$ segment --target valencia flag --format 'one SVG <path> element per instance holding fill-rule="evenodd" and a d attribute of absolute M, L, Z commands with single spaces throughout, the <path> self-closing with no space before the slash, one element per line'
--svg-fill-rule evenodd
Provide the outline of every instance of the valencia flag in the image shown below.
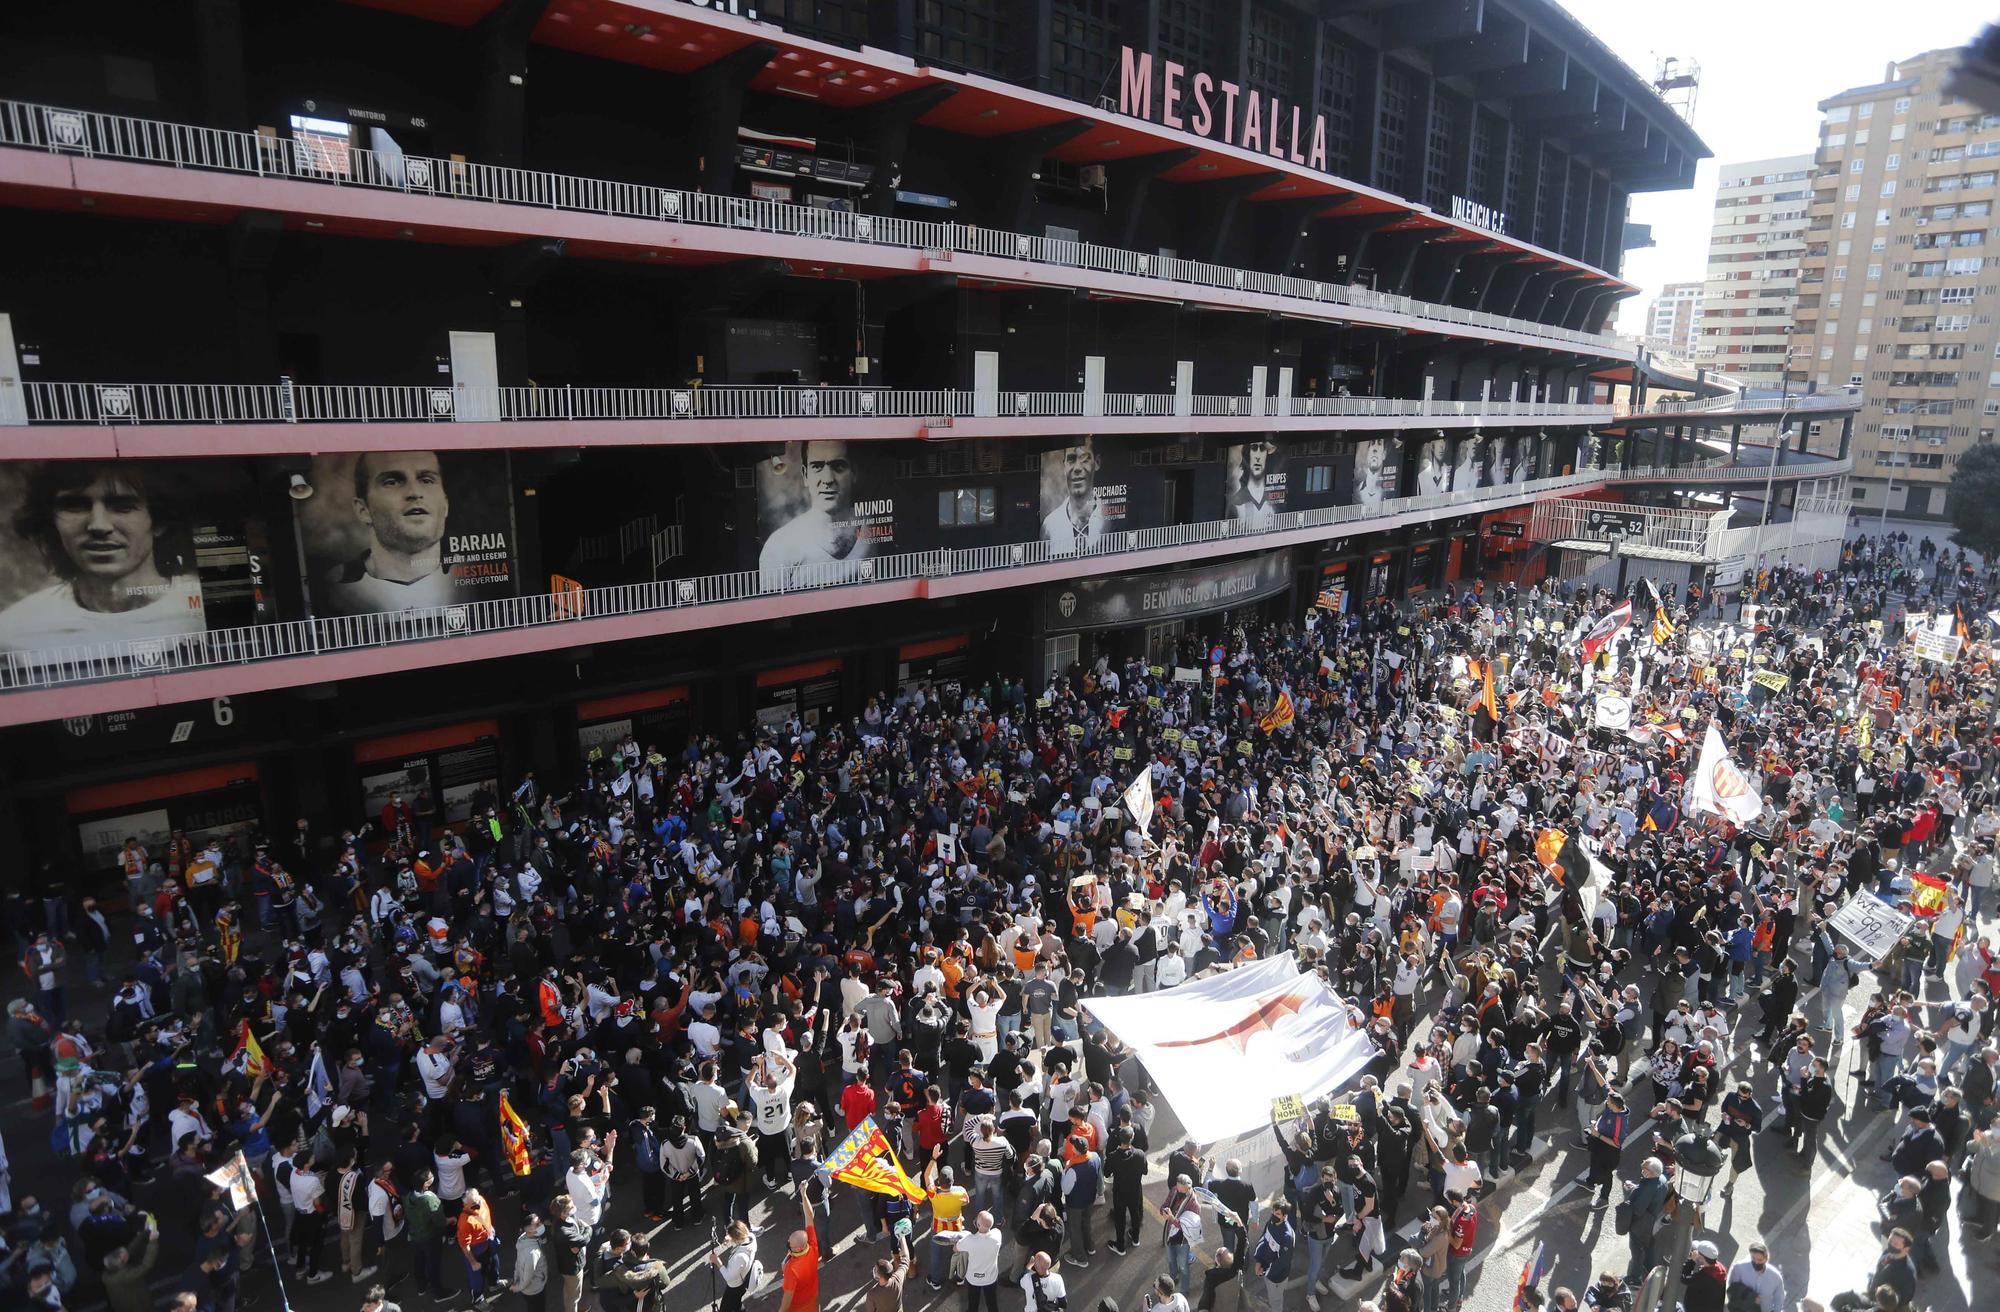
<path fill-rule="evenodd" d="M 922 1203 L 927 1196 L 923 1188 L 903 1171 L 882 1131 L 870 1116 L 863 1118 L 826 1159 L 825 1166 L 833 1178 L 870 1192 L 903 1197 L 913 1203 Z"/>
<path fill-rule="evenodd" d="M 1271 708 L 1259 720 L 1259 728 L 1268 734 L 1279 728 L 1292 724 L 1295 718 L 1295 709 L 1287 691 L 1281 690 Z"/>
<path fill-rule="evenodd" d="M 503 1089 L 499 1102 L 499 1125 L 503 1151 L 512 1174 L 518 1177 L 528 1176 L 532 1169 L 528 1144 L 529 1134 L 527 1127 L 512 1106 L 508 1093 Z"/>

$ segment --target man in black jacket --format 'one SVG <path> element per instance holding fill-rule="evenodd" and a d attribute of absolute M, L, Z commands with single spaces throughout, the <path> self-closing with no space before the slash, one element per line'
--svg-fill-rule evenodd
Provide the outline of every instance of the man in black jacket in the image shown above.
<path fill-rule="evenodd" d="M 1133 1145 L 1129 1130 L 1122 1127 L 1113 1131 L 1111 1148 L 1104 1161 L 1104 1174 L 1110 1185 L 1111 1251 L 1120 1256 L 1140 1242 L 1143 1218 L 1146 1212 L 1142 1186 L 1147 1173 L 1146 1155 Z"/>
<path fill-rule="evenodd" d="M 1877 1306 L 1875 1291 L 1885 1286 L 1894 1292 L 1902 1305 L 1906 1306 L 1913 1300 L 1919 1276 L 1912 1255 L 1913 1239 L 1907 1232 L 1899 1228 L 1890 1231 L 1883 1251 L 1867 1281 L 1864 1289 L 1842 1293 L 1832 1298 L 1830 1306 L 1833 1312 L 1859 1312 Z"/>

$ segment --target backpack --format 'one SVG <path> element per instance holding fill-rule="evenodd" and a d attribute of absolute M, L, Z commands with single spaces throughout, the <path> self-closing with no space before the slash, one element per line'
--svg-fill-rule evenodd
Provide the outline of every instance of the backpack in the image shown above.
<path fill-rule="evenodd" d="M 713 1182 L 719 1186 L 731 1186 L 743 1177 L 743 1162 L 739 1139 L 733 1142 L 716 1153 L 713 1169 Z"/>

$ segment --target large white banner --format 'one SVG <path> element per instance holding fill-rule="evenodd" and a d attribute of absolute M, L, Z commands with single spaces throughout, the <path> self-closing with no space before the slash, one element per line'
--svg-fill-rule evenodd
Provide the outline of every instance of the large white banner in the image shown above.
<path fill-rule="evenodd" d="M 1269 1126 L 1272 1098 L 1291 1093 L 1307 1101 L 1330 1093 L 1357 1077 L 1377 1051 L 1361 1027 L 1361 1018 L 1315 974 L 1300 974 L 1292 954 L 1288 954 L 1150 994 L 1086 999 L 1084 1005 L 1092 1016 L 1138 1053 L 1192 1138 L 1202 1145 Z"/>

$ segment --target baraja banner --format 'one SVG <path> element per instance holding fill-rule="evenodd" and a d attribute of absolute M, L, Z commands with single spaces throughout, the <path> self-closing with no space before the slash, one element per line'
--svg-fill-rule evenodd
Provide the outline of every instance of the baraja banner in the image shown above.
<path fill-rule="evenodd" d="M 1185 617 L 1255 601 L 1280 593 L 1289 585 L 1292 569 L 1289 548 L 1260 556 L 1179 571 L 1075 581 L 1051 588 L 1046 595 L 1046 623 L 1050 631 L 1074 631 Z"/>

